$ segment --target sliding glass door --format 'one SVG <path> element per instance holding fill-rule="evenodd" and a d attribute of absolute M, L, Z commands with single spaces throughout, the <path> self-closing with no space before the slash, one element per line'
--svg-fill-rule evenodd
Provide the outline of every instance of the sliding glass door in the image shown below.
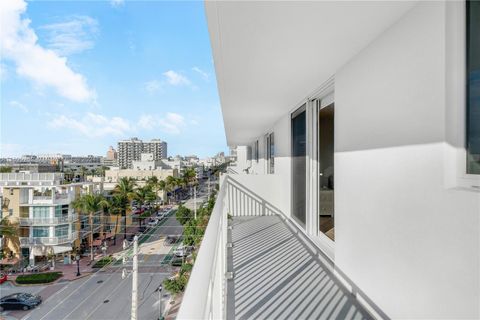
<path fill-rule="evenodd" d="M 319 170 L 319 225 L 320 231 L 333 241 L 335 237 L 334 228 L 334 103 L 324 107 L 319 110 L 318 127 L 318 148 Z"/>
<path fill-rule="evenodd" d="M 306 215 L 306 137 L 306 106 L 304 105 L 292 114 L 291 125 L 291 134 L 292 148 L 291 152 L 292 156 L 292 214 L 296 221 L 305 227 Z"/>

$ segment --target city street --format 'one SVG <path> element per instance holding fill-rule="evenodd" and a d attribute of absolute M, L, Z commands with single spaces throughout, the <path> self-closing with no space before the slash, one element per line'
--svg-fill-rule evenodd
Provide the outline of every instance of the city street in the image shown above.
<path fill-rule="evenodd" d="M 47 286 L 21 287 L 15 287 L 10 284 L 0 287 L 2 296 L 15 292 L 32 292 L 39 293 L 44 301 L 39 307 L 29 312 L 17 311 L 7 311 L 1 314 L 18 319 L 32 320 L 89 319 L 130 319 L 131 303 L 131 289 L 132 281 L 130 272 L 132 263 L 130 254 L 127 262 L 124 266 L 121 259 L 112 265 L 90 276 L 67 283 L 59 283 Z M 159 314 L 159 294 L 156 290 L 165 278 L 171 275 L 172 269 L 168 263 L 168 254 L 174 247 L 165 247 L 163 243 L 166 235 L 181 234 L 184 228 L 176 221 L 174 212 L 163 224 L 146 231 L 144 238 L 140 242 L 138 301 L 138 319 L 157 319 Z M 169 296 L 164 296 L 162 307 L 164 311 Z M 124 267 L 129 273 L 122 280 L 122 271 Z M 127 254 L 132 250 L 126 249 Z"/>

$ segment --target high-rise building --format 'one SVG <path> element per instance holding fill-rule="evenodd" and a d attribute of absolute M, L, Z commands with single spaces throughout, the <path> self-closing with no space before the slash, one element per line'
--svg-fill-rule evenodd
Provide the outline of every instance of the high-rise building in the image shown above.
<path fill-rule="evenodd" d="M 132 161 L 136 161 L 141 160 L 141 153 L 149 153 L 153 154 L 153 160 L 159 160 L 167 158 L 167 143 L 159 139 L 154 139 L 148 142 L 145 142 L 135 137 L 128 140 L 123 140 L 118 142 L 118 165 L 122 168 L 132 168 Z"/>
<path fill-rule="evenodd" d="M 117 151 L 112 147 L 114 146 L 110 146 L 109 149 L 106 154 L 106 159 L 111 160 L 117 160 Z"/>

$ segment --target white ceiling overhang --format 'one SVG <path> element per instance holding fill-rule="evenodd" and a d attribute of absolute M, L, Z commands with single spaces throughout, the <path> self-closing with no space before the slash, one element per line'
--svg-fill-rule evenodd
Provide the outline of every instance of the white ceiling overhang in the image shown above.
<path fill-rule="evenodd" d="M 344 64 L 402 16 L 413 6 L 415 2 L 399 1 L 374 1 L 370 2 L 324 1 L 300 2 L 266 1 L 259 2 L 243 1 L 207 1 L 205 5 L 223 117 L 228 145 L 233 146 L 247 144 L 270 129 L 277 120 L 308 96 L 312 92 L 335 74 L 336 70 Z"/>

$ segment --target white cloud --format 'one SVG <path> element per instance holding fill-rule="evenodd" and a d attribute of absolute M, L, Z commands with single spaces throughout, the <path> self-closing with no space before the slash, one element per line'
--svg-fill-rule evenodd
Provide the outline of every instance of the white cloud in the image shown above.
<path fill-rule="evenodd" d="M 55 89 L 59 95 L 71 100 L 79 102 L 86 102 L 94 99 L 95 95 L 94 91 L 89 88 L 85 79 L 82 75 L 75 72 L 67 65 L 67 59 L 58 55 L 58 53 L 42 47 L 37 42 L 38 38 L 35 32 L 30 26 L 30 20 L 21 17 L 26 11 L 27 3 L 23 0 L 9 0 L 7 1 L 0 1 L 0 49 L 2 52 L 2 59 L 7 59 L 13 61 L 16 65 L 16 70 L 17 74 L 30 80 L 38 85 L 51 87 Z"/>
<path fill-rule="evenodd" d="M 156 80 L 152 80 L 145 83 L 145 90 L 150 93 L 152 93 L 157 92 L 162 90 L 162 84 L 160 81 Z"/>
<path fill-rule="evenodd" d="M 92 138 L 110 135 L 118 136 L 122 136 L 132 131 L 132 127 L 128 121 L 120 117 L 111 117 L 111 118 L 98 114 L 88 112 L 83 118 L 79 119 L 62 115 L 57 116 L 48 123 L 49 127 L 57 129 L 63 128 L 75 131 L 80 134 Z"/>
<path fill-rule="evenodd" d="M 167 83 L 174 86 L 189 85 L 191 84 L 190 80 L 184 76 L 172 70 L 169 70 L 163 73 L 164 77 L 165 76 Z"/>
<path fill-rule="evenodd" d="M 21 103 L 17 101 L 10 101 L 9 105 L 14 108 L 20 109 L 22 111 L 26 113 L 29 111 L 27 107 Z"/>
<path fill-rule="evenodd" d="M 137 126 L 143 129 L 151 130 L 152 129 L 156 126 L 157 122 L 155 119 L 155 117 L 151 115 L 142 115 L 138 121 L 137 124 Z"/>
<path fill-rule="evenodd" d="M 98 32 L 98 22 L 93 18 L 86 16 L 74 16 L 67 21 L 45 25 L 40 27 L 41 31 L 46 31 L 47 35 L 47 43 L 49 48 L 61 55 L 68 55 L 78 53 L 90 49 L 94 46 L 94 37 Z"/>
<path fill-rule="evenodd" d="M 24 153 L 25 147 L 19 144 L 9 143 L 0 143 L 0 157 L 11 157 L 18 156 L 23 153 Z"/>
<path fill-rule="evenodd" d="M 110 4 L 112 7 L 117 8 L 123 6 L 125 2 L 124 0 L 110 0 Z"/>
<path fill-rule="evenodd" d="M 162 130 L 167 133 L 172 134 L 180 134 L 182 130 L 185 126 L 185 120 L 183 116 L 179 114 L 175 113 L 167 113 L 166 117 L 159 120 L 159 125 L 161 129 Z"/>
<path fill-rule="evenodd" d="M 186 126 L 185 118 L 181 115 L 176 113 L 168 113 L 164 116 L 152 115 L 142 115 L 139 119 L 136 125 L 139 128 L 147 130 L 159 129 L 159 130 L 172 135 L 180 134 Z"/>
<path fill-rule="evenodd" d="M 106 117 L 104 115 L 88 112 L 82 118 L 63 115 L 56 115 L 48 124 L 49 128 L 57 129 L 70 130 L 87 137 L 92 138 L 107 136 L 125 136 L 131 133 L 138 133 L 138 130 L 158 130 L 168 134 L 176 135 L 181 133 L 191 121 L 187 121 L 183 116 L 177 113 L 169 112 L 162 116 L 145 114 L 140 116 L 137 121 L 131 124 L 128 120 L 120 117 Z"/>
<path fill-rule="evenodd" d="M 208 73 L 199 68 L 195 66 L 191 69 L 201 75 L 204 79 L 204 80 L 208 81 L 210 76 Z"/>

